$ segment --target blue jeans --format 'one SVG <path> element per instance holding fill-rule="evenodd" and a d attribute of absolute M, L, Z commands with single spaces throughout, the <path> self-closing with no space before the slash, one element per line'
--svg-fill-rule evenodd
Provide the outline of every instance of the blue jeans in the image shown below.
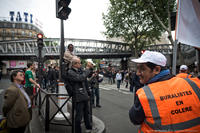
<path fill-rule="evenodd" d="M 94 99 L 96 96 L 96 105 L 99 105 L 99 88 L 93 88 L 93 98 L 94 96 L 93 101 L 93 105 L 94 103 Z"/>
<path fill-rule="evenodd" d="M 117 80 L 117 88 L 120 89 L 121 80 Z"/>

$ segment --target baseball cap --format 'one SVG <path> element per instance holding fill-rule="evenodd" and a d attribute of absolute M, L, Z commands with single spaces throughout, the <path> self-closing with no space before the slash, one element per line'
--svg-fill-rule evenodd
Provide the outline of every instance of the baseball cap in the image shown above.
<path fill-rule="evenodd" d="M 167 59 L 166 58 L 163 54 L 159 53 L 160 52 L 150 51 L 146 50 L 142 55 L 140 58 L 136 59 L 135 59 L 130 60 L 137 63 L 145 63 L 149 62 L 160 66 L 164 66 L 162 67 L 166 66 Z"/>
<path fill-rule="evenodd" d="M 187 70 L 189 68 L 185 65 L 181 65 L 180 68 L 180 70 Z"/>
<path fill-rule="evenodd" d="M 93 59 L 88 59 L 85 61 L 90 62 L 93 66 L 97 65 L 91 60 Z"/>

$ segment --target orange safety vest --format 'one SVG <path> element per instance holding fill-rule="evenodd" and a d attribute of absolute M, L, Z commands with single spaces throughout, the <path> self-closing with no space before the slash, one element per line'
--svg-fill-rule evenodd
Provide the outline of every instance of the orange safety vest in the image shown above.
<path fill-rule="evenodd" d="M 185 73 L 180 73 L 176 75 L 176 77 L 185 78 L 191 78 L 192 76 L 192 75 Z"/>
<path fill-rule="evenodd" d="M 140 128 L 139 133 L 156 133 L 160 132 L 165 133 L 184 133 L 189 132 L 196 133 L 200 133 L 200 81 L 198 78 L 186 79 L 174 77 L 166 81 L 156 82 L 145 86 L 137 91 L 137 94 L 143 108 L 145 115 L 145 119 Z"/>

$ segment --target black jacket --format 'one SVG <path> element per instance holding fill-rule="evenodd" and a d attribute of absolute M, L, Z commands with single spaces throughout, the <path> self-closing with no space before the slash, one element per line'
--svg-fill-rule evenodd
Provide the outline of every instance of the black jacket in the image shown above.
<path fill-rule="evenodd" d="M 52 73 L 53 79 L 55 81 L 57 81 L 59 78 L 59 71 L 55 69 L 54 69 Z"/>
<path fill-rule="evenodd" d="M 70 82 L 68 82 L 72 88 L 73 90 L 73 95 L 75 95 L 76 102 L 86 101 L 89 100 L 89 95 L 88 97 L 89 89 L 86 84 L 87 84 L 86 81 L 87 83 L 87 78 L 91 72 L 92 71 L 85 69 L 87 70 L 80 70 L 82 69 L 77 70 L 73 68 L 70 68 L 67 73 L 68 81 Z"/>

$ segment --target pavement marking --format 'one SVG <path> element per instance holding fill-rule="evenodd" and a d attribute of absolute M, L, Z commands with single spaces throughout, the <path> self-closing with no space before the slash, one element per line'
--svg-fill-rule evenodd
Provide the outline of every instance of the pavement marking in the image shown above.
<path fill-rule="evenodd" d="M 100 87 L 101 89 L 106 90 L 112 90 L 112 89 Z"/>
<path fill-rule="evenodd" d="M 114 85 L 104 84 L 103 85 L 99 85 L 100 88 L 104 90 L 109 90 L 107 91 L 111 90 L 115 90 L 118 91 L 117 87 L 116 87 L 115 83 Z M 121 88 L 119 91 L 120 93 L 127 94 L 131 94 L 133 93 L 129 92 L 129 90 L 124 88 Z"/>

